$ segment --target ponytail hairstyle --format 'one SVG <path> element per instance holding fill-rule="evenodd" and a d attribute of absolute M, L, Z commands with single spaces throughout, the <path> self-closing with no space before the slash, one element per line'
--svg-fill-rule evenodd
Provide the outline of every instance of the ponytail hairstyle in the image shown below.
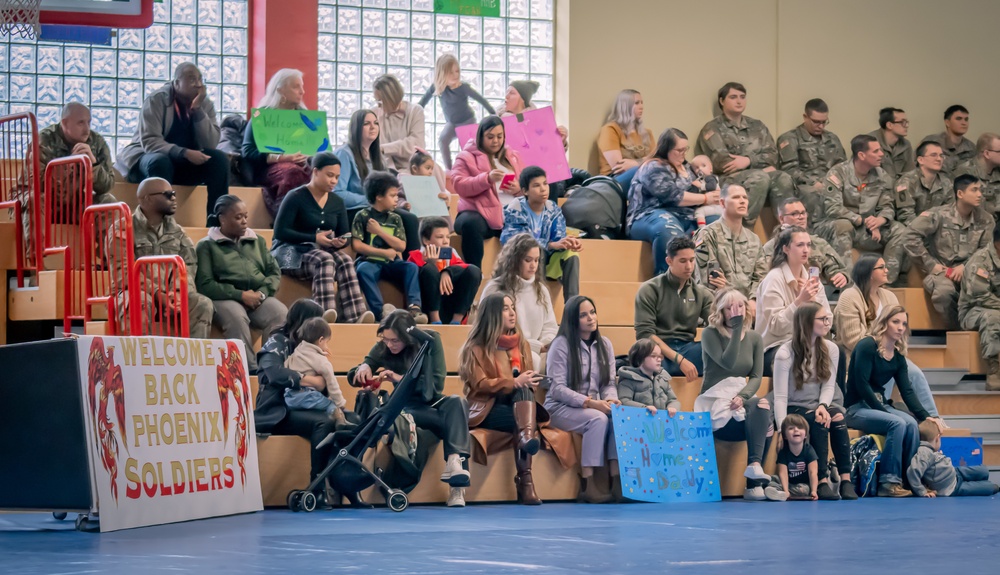
<path fill-rule="evenodd" d="M 796 390 L 801 390 L 811 374 L 815 376 L 820 382 L 828 380 L 832 372 L 830 357 L 824 340 L 816 336 L 813 325 L 817 314 L 822 308 L 819 304 L 810 301 L 798 307 L 794 314 L 793 333 L 791 344 L 793 355 L 793 367 L 792 372 Z"/>
<path fill-rule="evenodd" d="M 209 227 L 220 227 L 220 216 L 226 213 L 237 204 L 243 202 L 238 196 L 230 194 L 226 194 L 219 197 L 214 204 L 213 212 L 208 217 L 208 223 Z"/>
<path fill-rule="evenodd" d="M 793 226 L 785 229 L 780 232 L 775 243 L 771 265 L 771 269 L 777 269 L 783 264 L 787 262 L 787 255 L 783 249 L 791 245 L 794 235 L 798 233 L 804 233 L 808 234 L 807 230 L 797 226 Z"/>

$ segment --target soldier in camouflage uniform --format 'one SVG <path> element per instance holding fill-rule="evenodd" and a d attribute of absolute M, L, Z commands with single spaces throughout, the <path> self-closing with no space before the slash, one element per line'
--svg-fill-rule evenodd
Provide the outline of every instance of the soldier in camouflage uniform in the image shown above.
<path fill-rule="evenodd" d="M 723 187 L 721 196 L 724 208 L 723 217 L 699 231 L 696 240 L 696 254 L 701 283 L 707 286 L 713 292 L 727 286 L 734 287 L 749 299 L 748 308 L 749 314 L 754 316 L 758 283 L 767 274 L 760 240 L 757 235 L 741 224 L 747 213 L 749 202 L 746 190 L 740 186 L 733 184 Z M 710 273 L 713 269 L 719 272 L 713 277 Z"/>
<path fill-rule="evenodd" d="M 835 165 L 846 160 L 846 153 L 838 137 L 825 129 L 829 122 L 829 110 L 827 105 L 822 99 L 813 99 L 806 102 L 802 125 L 781 135 L 776 142 L 780 161 L 779 169 L 789 175 L 797 191 L 797 195 L 807 207 L 810 217 L 814 220 L 822 213 L 822 201 L 826 173 Z"/>
<path fill-rule="evenodd" d="M 189 325 L 191 338 L 209 338 L 214 306 L 211 300 L 197 292 L 195 285 L 197 258 L 194 246 L 182 227 L 175 222 L 172 216 L 177 210 L 176 194 L 168 181 L 159 178 L 148 178 L 139 184 L 138 193 L 139 204 L 133 214 L 134 256 L 137 261 L 140 257 L 159 255 L 179 255 L 184 260 L 187 272 Z M 131 310 L 132 313 L 152 313 L 155 304 L 171 309 L 176 303 L 176 296 L 167 286 L 169 278 L 163 278 L 159 286 L 148 285 L 143 287 L 145 293 L 141 310 Z M 120 245 L 125 239 L 124 228 L 117 224 L 108 231 L 106 250 L 113 270 L 120 270 L 122 264 L 116 258 L 125 253 Z M 116 278 L 116 284 L 119 289 L 118 299 L 119 321 L 126 302 L 127 278 Z"/>
<path fill-rule="evenodd" d="M 767 127 L 760 121 L 743 115 L 746 105 L 746 89 L 740 84 L 730 81 L 719 90 L 718 100 L 723 113 L 707 123 L 702 129 L 697 140 L 694 153 L 708 155 L 723 184 L 737 184 L 747 190 L 750 204 L 743 224 L 752 229 L 766 200 L 770 197 L 771 205 L 777 205 L 784 198 L 792 195 L 793 183 L 788 175 L 776 169 L 778 156 L 774 140 Z"/>
<path fill-rule="evenodd" d="M 934 307 L 948 323 L 948 330 L 958 329 L 958 307 L 959 287 L 965 273 L 965 263 L 973 253 L 990 245 L 995 225 L 993 217 L 981 208 L 982 199 L 981 182 L 973 176 L 967 175 L 956 178 L 954 186 L 954 204 L 935 207 L 921 213 L 908 227 L 904 236 L 904 246 L 909 256 L 924 273 L 924 288 L 929 293 Z"/>
<path fill-rule="evenodd" d="M 1000 135 L 988 132 L 981 135 L 977 142 L 977 156 L 961 164 L 956 168 L 955 176 L 968 174 L 976 176 L 982 181 L 984 198 L 982 207 L 996 217 L 1000 210 Z"/>
<path fill-rule="evenodd" d="M 879 129 L 868 134 L 876 138 L 884 153 L 881 166 L 893 183 L 903 174 L 915 169 L 915 160 L 913 147 L 907 139 L 909 122 L 904 111 L 897 108 L 888 107 L 880 110 L 879 115 Z"/>
<path fill-rule="evenodd" d="M 876 139 L 869 135 L 858 135 L 851 141 L 852 159 L 837 165 L 827 173 L 823 220 L 816 223 L 817 232 L 831 243 L 837 252 L 845 255 L 845 262 L 852 269 L 851 248 L 861 251 L 882 251 L 886 263 L 889 283 L 894 283 L 907 266 L 902 245 L 903 226 L 894 220 L 892 185 L 886 173 L 879 167 L 883 154 Z"/>
<path fill-rule="evenodd" d="M 963 330 L 978 331 L 980 338 L 981 351 L 987 363 L 987 376 L 986 389 L 990 391 L 1000 391 L 1000 322 L 1000 227 L 994 227 L 992 238 L 993 244 L 974 253 L 965 264 L 958 304 L 958 318 Z"/>
<path fill-rule="evenodd" d="M 951 180 L 942 173 L 944 154 L 941 146 L 933 142 L 922 142 L 917 149 L 917 160 L 918 168 L 903 175 L 896 183 L 894 196 L 895 204 L 896 220 L 904 225 L 908 225 L 917 215 L 931 208 L 953 203 L 954 197 Z"/>
<path fill-rule="evenodd" d="M 845 287 L 849 284 L 848 270 L 841 258 L 826 240 L 812 232 L 808 225 L 809 217 L 803 202 L 797 198 L 793 197 L 785 200 L 778 208 L 778 214 L 779 226 L 775 228 L 770 239 L 762 247 L 766 269 L 770 270 L 778 235 L 785 229 L 795 227 L 810 230 L 810 237 L 812 245 L 809 261 L 809 266 L 819 268 L 821 281 L 839 290 Z M 831 290 L 827 290 L 829 296 Z"/>
<path fill-rule="evenodd" d="M 923 142 L 935 142 L 941 146 L 945 155 L 942 171 L 948 177 L 954 177 L 956 168 L 960 164 L 975 158 L 977 154 L 976 146 L 972 141 L 965 137 L 969 126 L 969 111 L 962 105 L 952 105 L 947 108 L 944 114 L 945 131 L 938 134 L 930 135 L 925 138 Z"/>

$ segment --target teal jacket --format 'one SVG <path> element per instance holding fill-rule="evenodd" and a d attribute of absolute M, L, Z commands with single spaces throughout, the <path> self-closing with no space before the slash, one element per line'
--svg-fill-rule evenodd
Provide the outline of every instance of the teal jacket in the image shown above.
<path fill-rule="evenodd" d="M 237 242 L 223 236 L 216 226 L 209 230 L 208 236 L 199 241 L 196 248 L 198 263 L 195 282 L 198 292 L 213 300 L 225 300 L 242 301 L 241 296 L 243 291 L 259 291 L 270 297 L 274 296 L 277 290 L 281 274 L 277 263 L 268 248 L 266 240 L 249 229 Z"/>

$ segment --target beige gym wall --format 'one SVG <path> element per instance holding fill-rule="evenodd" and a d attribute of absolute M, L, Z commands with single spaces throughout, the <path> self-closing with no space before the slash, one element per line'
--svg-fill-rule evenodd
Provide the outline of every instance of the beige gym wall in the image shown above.
<path fill-rule="evenodd" d="M 831 128 L 847 146 L 854 135 L 876 129 L 878 108 L 891 105 L 905 109 L 911 121 L 910 140 L 941 131 L 943 110 L 952 103 L 963 103 L 971 112 L 970 140 L 987 130 L 1000 130 L 1000 107 L 995 100 L 1000 88 L 1000 47 L 993 39 L 1000 24 L 1000 1 L 992 0 L 835 0 L 557 0 L 557 109 L 570 128 L 570 164 L 596 169 L 596 138 L 618 90 L 633 87 L 645 96 L 645 122 L 657 135 L 668 126 L 679 127 L 693 139 L 714 113 L 712 107 L 717 89 L 729 79 L 744 83 L 749 90 L 747 114 L 765 122 L 775 137 L 799 124 L 805 100 L 821 96 L 831 106 Z"/>

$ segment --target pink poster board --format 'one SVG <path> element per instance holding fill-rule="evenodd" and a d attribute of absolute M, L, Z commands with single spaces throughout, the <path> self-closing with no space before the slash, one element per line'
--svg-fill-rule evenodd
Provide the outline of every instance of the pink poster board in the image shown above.
<path fill-rule="evenodd" d="M 570 179 L 571 174 L 561 136 L 558 131 L 552 108 L 546 107 L 527 111 L 522 114 L 503 117 L 506 140 L 505 145 L 518 152 L 523 166 L 537 165 L 545 170 L 549 183 Z M 471 124 L 455 128 L 461 148 L 476 137 L 478 124 Z"/>

